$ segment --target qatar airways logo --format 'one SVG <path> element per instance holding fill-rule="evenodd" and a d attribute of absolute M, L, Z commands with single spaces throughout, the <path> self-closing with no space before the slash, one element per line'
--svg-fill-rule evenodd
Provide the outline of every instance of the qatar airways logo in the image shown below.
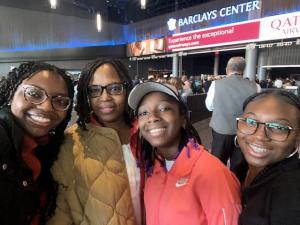
<path fill-rule="evenodd" d="M 271 24 L 271 28 L 279 31 L 286 35 L 291 34 L 296 34 L 300 33 L 300 14 L 298 15 L 284 17 L 272 20 L 270 26 Z"/>

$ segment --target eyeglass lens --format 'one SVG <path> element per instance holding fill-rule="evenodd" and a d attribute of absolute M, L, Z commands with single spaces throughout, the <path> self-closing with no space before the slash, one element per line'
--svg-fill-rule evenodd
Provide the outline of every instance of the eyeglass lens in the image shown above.
<path fill-rule="evenodd" d="M 93 98 L 98 97 L 102 95 L 104 88 L 108 94 L 111 95 L 118 95 L 122 94 L 124 89 L 124 85 L 120 83 L 113 83 L 115 84 L 110 84 L 105 86 L 97 85 L 89 85 L 88 88 L 88 93 L 89 97 Z"/>
<path fill-rule="evenodd" d="M 257 130 L 260 124 L 264 125 L 264 127 L 265 135 L 269 138 L 273 140 L 279 141 L 283 141 L 287 139 L 289 135 L 291 128 L 288 127 L 290 126 L 283 125 L 279 123 L 276 122 L 262 123 L 250 118 L 238 118 L 237 121 L 237 127 L 240 132 L 246 134 L 250 135 L 254 134 Z"/>
<path fill-rule="evenodd" d="M 49 97 L 44 89 L 35 86 L 29 85 L 25 85 L 23 86 L 24 90 L 24 98 L 28 101 L 36 105 L 41 104 L 46 101 L 47 98 Z M 69 97 L 65 96 L 51 96 L 51 100 L 52 106 L 55 110 L 58 110 L 63 111 L 68 109 L 70 105 L 71 101 Z"/>

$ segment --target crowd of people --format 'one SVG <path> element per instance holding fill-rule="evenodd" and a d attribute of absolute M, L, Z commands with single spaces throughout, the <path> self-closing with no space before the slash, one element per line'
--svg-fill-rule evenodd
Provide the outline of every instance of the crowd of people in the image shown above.
<path fill-rule="evenodd" d="M 1 101 L 0 118 L 0 225 L 166 225 L 170 224 L 179 225 L 189 224 L 214 225 L 300 225 L 300 162 L 298 152 L 300 137 L 300 99 L 293 94 L 280 89 L 263 91 L 255 83 L 242 77 L 246 61 L 241 57 L 233 57 L 228 62 L 224 79 L 218 80 L 207 79 L 207 88 L 201 81 L 183 76 L 179 79 L 173 76 L 167 80 L 139 82 L 134 85 L 125 66 L 119 60 L 97 60 L 86 65 L 82 70 L 77 85 L 74 105 L 74 85 L 66 71 L 50 64 L 37 62 L 27 62 L 12 70 L 5 78 L 0 80 Z M 184 101 L 186 95 L 194 92 L 197 81 L 207 94 L 206 106 L 213 112 L 210 124 L 213 130 L 213 149 L 205 149 L 197 132 L 189 120 L 187 107 Z M 77 116 L 76 123 L 67 128 L 74 107 Z M 227 160 L 232 157 L 232 151 L 239 154 L 239 160 L 227 164 Z"/>

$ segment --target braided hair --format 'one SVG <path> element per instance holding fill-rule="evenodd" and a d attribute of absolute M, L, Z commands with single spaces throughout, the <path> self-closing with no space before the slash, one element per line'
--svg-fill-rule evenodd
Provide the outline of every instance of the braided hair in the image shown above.
<path fill-rule="evenodd" d="M 77 91 L 78 91 L 76 104 L 75 109 L 78 115 L 77 123 L 82 129 L 86 130 L 86 123 L 90 123 L 90 117 L 92 110 L 88 94 L 88 86 L 96 70 L 101 66 L 105 64 L 110 64 L 117 72 L 122 82 L 125 83 L 126 95 L 127 100 L 129 94 L 133 87 L 131 79 L 127 70 L 123 64 L 119 60 L 109 59 L 98 59 L 88 64 L 84 67 L 82 71 L 78 82 Z M 124 114 L 124 119 L 127 124 L 131 126 L 133 118 L 133 113 L 128 105 L 126 100 Z"/>
<path fill-rule="evenodd" d="M 50 171 L 54 161 L 56 160 L 59 152 L 59 149 L 64 137 L 64 131 L 71 117 L 72 107 L 67 110 L 67 115 L 63 121 L 56 127 L 49 132 L 49 142 L 45 145 L 40 145 L 36 148 L 35 153 L 40 162 L 42 167 L 40 176 L 38 177 L 38 181 L 40 185 L 41 190 L 47 191 L 47 202 L 45 207 L 40 210 L 41 218 L 41 224 L 46 224 L 46 219 L 53 215 L 56 206 L 57 184 L 54 180 Z M 10 103 L 11 102 L 18 87 L 22 82 L 24 80 L 29 78 L 33 76 L 37 73 L 44 70 L 52 72 L 62 77 L 66 85 L 71 102 L 71 106 L 74 105 L 72 101 L 74 94 L 74 89 L 72 81 L 70 77 L 66 73 L 66 71 L 55 66 L 46 63 L 38 62 L 27 62 L 22 64 L 17 68 L 15 68 L 7 75 L 6 80 L 0 83 L 1 87 L 1 92 L 6 93 L 6 98 L 0 103 L 2 107 L 9 107 Z"/>
<path fill-rule="evenodd" d="M 185 121 L 185 125 L 184 129 L 183 126 L 180 131 L 181 135 L 179 136 L 181 137 L 180 142 L 178 148 L 178 155 L 182 150 L 183 149 L 185 145 L 186 146 L 190 139 L 193 139 L 194 143 L 198 143 L 201 144 L 201 140 L 199 135 L 195 128 L 193 126 L 189 118 L 188 114 L 188 110 L 186 105 L 183 101 L 180 96 L 177 96 L 178 100 L 177 101 L 174 97 L 170 96 L 178 105 L 180 115 L 183 115 L 186 122 Z M 157 154 L 155 150 L 152 146 L 146 139 L 141 136 L 138 140 L 138 145 L 136 145 L 142 147 L 137 155 L 138 164 L 144 166 L 147 175 L 150 176 L 152 173 L 155 161 L 156 160 L 158 160 L 162 166 L 165 166 L 165 160 L 161 159 Z M 142 102 L 146 95 L 140 100 L 138 107 L 137 105 L 137 109 L 138 109 L 141 102 Z"/>

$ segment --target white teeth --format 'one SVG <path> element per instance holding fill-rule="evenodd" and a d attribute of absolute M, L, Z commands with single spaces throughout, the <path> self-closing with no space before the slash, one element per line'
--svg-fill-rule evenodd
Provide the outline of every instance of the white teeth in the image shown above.
<path fill-rule="evenodd" d="M 153 129 L 149 130 L 149 133 L 152 134 L 159 134 L 164 132 L 165 130 L 165 128 L 155 128 L 157 129 Z"/>
<path fill-rule="evenodd" d="M 268 149 L 256 146 L 252 145 L 250 145 L 253 151 L 257 153 L 265 153 L 269 150 Z"/>
<path fill-rule="evenodd" d="M 49 123 L 51 120 L 48 118 L 43 117 L 35 115 L 31 115 L 30 117 L 34 120 L 38 122 L 45 123 Z"/>

